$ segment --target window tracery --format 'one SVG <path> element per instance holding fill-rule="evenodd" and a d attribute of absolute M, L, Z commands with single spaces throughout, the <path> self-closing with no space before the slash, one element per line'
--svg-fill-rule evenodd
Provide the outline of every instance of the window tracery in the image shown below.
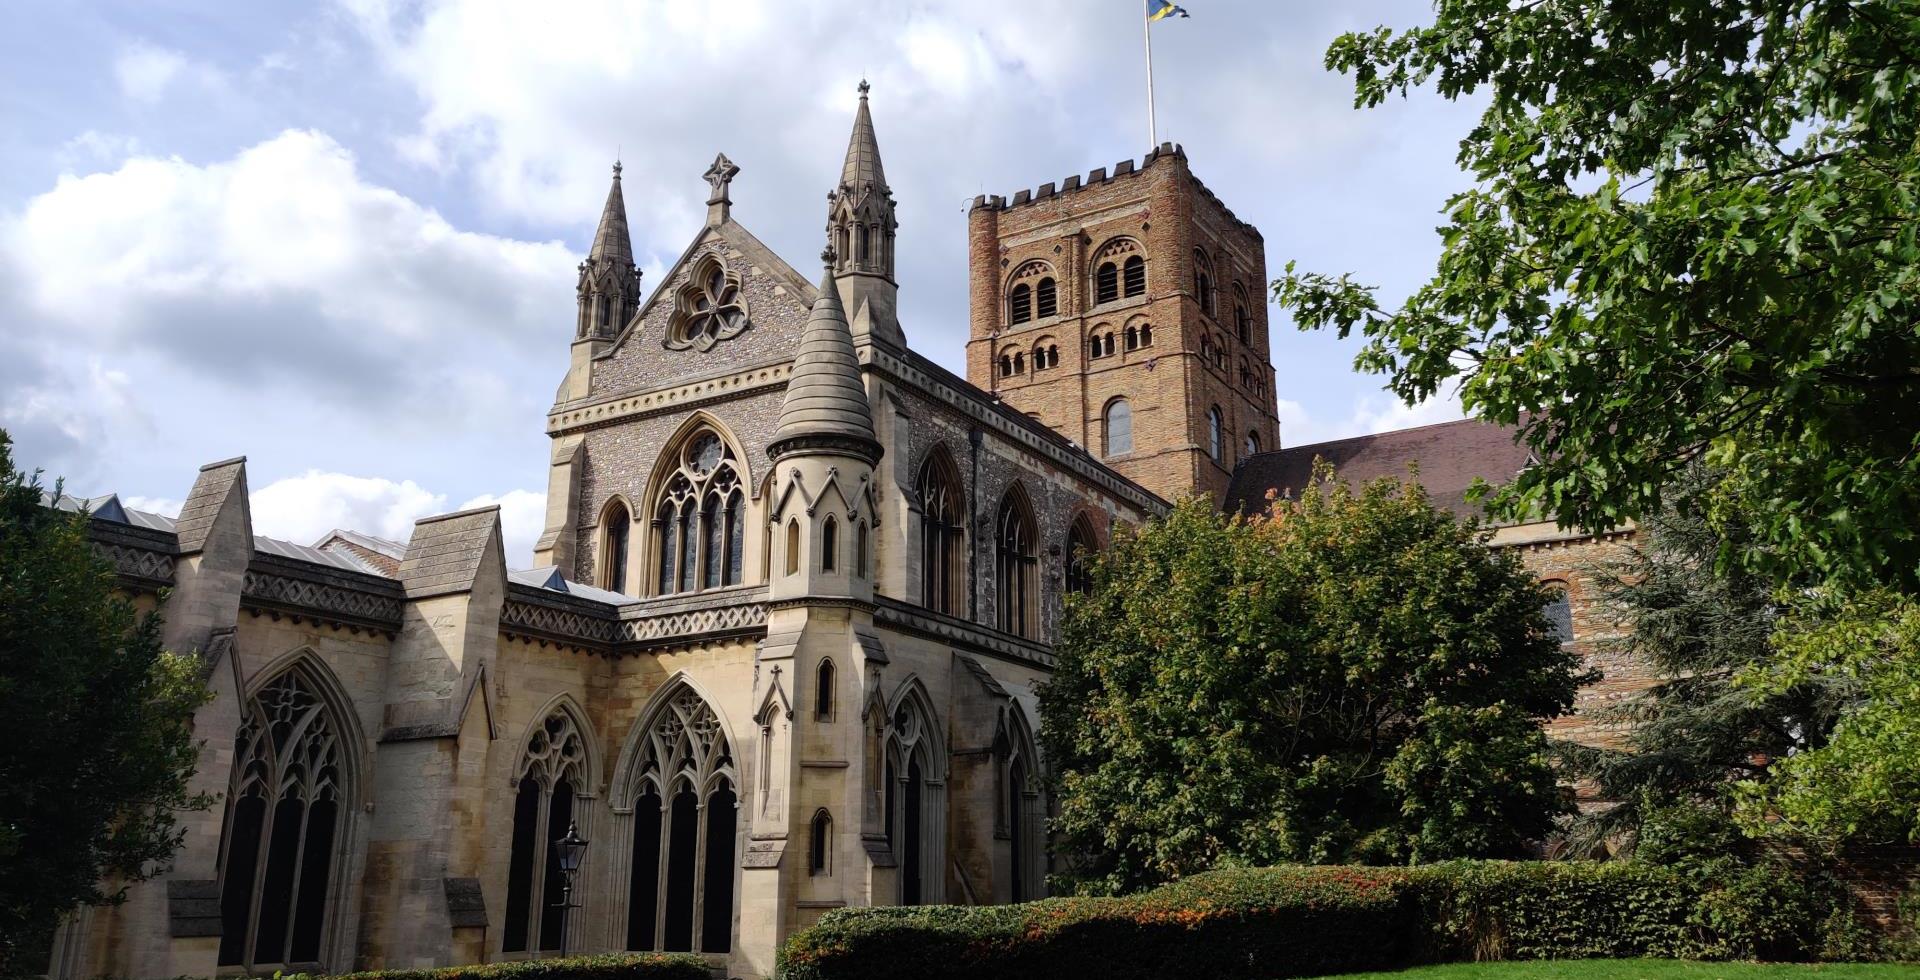
<path fill-rule="evenodd" d="M 962 483 L 950 456 L 941 448 L 936 448 L 922 464 L 917 481 L 921 515 L 922 603 L 925 608 L 947 614 L 959 614 L 966 608 L 964 595 L 966 548 L 964 523 L 965 497 Z"/>
<path fill-rule="evenodd" d="M 655 594 L 663 595 L 736 585 L 742 581 L 745 516 L 745 494 L 738 464 L 730 447 L 712 430 L 703 428 L 691 434 L 678 448 L 677 465 L 665 481 L 654 509 Z"/>
<path fill-rule="evenodd" d="M 219 866 L 222 924 L 217 963 L 255 973 L 274 966 L 319 965 L 335 880 L 334 870 L 352 812 L 346 768 L 351 747 L 344 742 L 345 725 L 321 695 L 320 684 L 302 663 L 284 670 L 249 699 L 237 734 Z"/>
<path fill-rule="evenodd" d="M 1004 497 L 999 509 L 997 546 L 996 611 L 999 628 L 1006 632 L 1030 638 L 1037 635 L 1038 575 L 1037 535 L 1033 514 L 1017 484 Z"/>
<path fill-rule="evenodd" d="M 501 952 L 557 951 L 564 943 L 567 910 L 558 905 L 565 879 L 553 858 L 551 842 L 561 837 L 576 819 L 577 797 L 588 788 L 585 737 L 572 714 L 557 707 L 529 731 L 515 770 L 515 802 L 508 872 L 508 886 Z"/>
<path fill-rule="evenodd" d="M 738 336 L 751 326 L 747 305 L 739 277 L 718 260 L 710 256 L 696 267 L 687 284 L 676 295 L 675 312 L 669 323 L 665 344 L 671 349 L 708 351 L 721 342 Z"/>
<path fill-rule="evenodd" d="M 633 814 L 632 867 L 629 888 L 627 949 L 723 953 L 731 951 L 738 827 L 737 771 L 728 740 L 715 712 L 695 690 L 684 686 L 656 712 L 641 739 Z"/>

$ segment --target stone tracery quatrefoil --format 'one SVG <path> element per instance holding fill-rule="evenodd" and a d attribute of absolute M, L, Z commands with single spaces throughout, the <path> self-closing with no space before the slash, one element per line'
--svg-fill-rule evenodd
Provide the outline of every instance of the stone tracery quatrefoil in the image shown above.
<path fill-rule="evenodd" d="M 708 261 L 697 267 L 691 282 L 680 292 L 673 324 L 667 333 L 666 346 L 673 349 L 711 350 L 716 344 L 740 335 L 751 326 L 738 278 L 732 275 L 717 261 Z"/>

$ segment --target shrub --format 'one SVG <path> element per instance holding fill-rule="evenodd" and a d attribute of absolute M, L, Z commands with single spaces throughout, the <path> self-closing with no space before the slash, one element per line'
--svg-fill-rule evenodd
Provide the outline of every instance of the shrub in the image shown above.
<path fill-rule="evenodd" d="M 1459 862 L 1404 869 L 1308 866 L 1211 871 L 1126 898 L 1061 898 L 1010 906 L 847 909 L 834 912 L 788 942 L 780 957 L 784 980 L 862 980 L 908 976 L 933 978 L 994 977 L 1003 980 L 1088 975 L 1107 980 L 1177 976 L 1252 978 L 1303 976 L 1460 960 L 1651 956 L 1696 959 L 1808 957 L 1822 918 L 1807 890 L 1776 870 L 1747 869 L 1727 881 L 1711 881 L 1670 868 L 1640 863 Z"/>
<path fill-rule="evenodd" d="M 710 980 L 711 973 L 706 959 L 692 954 L 654 954 L 648 953 L 587 956 L 425 969 L 405 969 L 366 971 L 332 976 L 329 980 Z M 312 975 L 296 974 L 282 980 L 319 980 Z"/>

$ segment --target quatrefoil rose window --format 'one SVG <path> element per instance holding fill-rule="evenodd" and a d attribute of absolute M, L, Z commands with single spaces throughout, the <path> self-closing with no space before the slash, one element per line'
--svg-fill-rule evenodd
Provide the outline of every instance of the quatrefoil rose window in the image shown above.
<path fill-rule="evenodd" d="M 739 335 L 750 327 L 745 298 L 741 291 L 739 279 L 717 261 L 710 259 L 697 267 L 689 283 L 679 294 L 674 320 L 666 341 L 668 348 L 710 350 L 717 344 Z"/>

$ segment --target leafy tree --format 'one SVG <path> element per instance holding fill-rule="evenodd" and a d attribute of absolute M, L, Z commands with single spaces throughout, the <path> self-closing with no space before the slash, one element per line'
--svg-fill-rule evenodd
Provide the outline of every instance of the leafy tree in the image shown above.
<path fill-rule="evenodd" d="M 1761 778 L 1775 761 L 1823 744 L 1848 697 L 1822 678 L 1764 688 L 1742 682 L 1742 674 L 1772 662 L 1774 629 L 1782 613 L 1773 582 L 1739 567 L 1716 568 L 1715 557 L 1726 547 L 1745 551 L 1752 540 L 1714 527 L 1706 513 L 1728 488 L 1705 469 L 1692 468 L 1669 490 L 1659 511 L 1640 524 L 1636 543 L 1622 557 L 1595 568 L 1602 612 L 1616 638 L 1598 641 L 1625 659 L 1644 665 L 1658 676 L 1656 685 L 1614 708 L 1597 711 L 1597 720 L 1622 727 L 1623 743 L 1615 748 L 1565 746 L 1575 773 L 1593 779 L 1601 796 L 1620 801 L 1616 806 L 1584 815 L 1575 825 L 1570 844 L 1579 853 L 1607 839 L 1635 840 L 1649 819 L 1661 824 L 1652 833 L 1669 838 L 1682 828 L 1716 824 L 1710 836 L 1719 839 L 1732 833 L 1733 788 L 1737 781 Z"/>
<path fill-rule="evenodd" d="M 8 729 L 0 742 L 0 974 L 11 974 L 8 963 L 40 956 L 58 918 L 75 905 L 109 903 L 121 897 L 125 884 L 161 871 L 182 838 L 175 814 L 210 804 L 187 789 L 198 751 L 190 729 L 194 710 L 208 698 L 193 659 L 162 652 L 157 614 L 139 615 L 115 590 L 114 573 L 90 546 L 85 517 L 48 508 L 37 477 L 14 471 L 7 434 L 0 430 L 0 715 Z"/>
<path fill-rule="evenodd" d="M 1483 93 L 1489 105 L 1459 149 L 1473 184 L 1448 200 L 1436 274 L 1392 311 L 1351 277 L 1289 270 L 1273 289 L 1302 325 L 1364 334 L 1359 366 L 1389 375 L 1389 388 L 1411 401 L 1457 381 L 1469 412 L 1519 426 L 1541 461 L 1492 498 L 1500 514 L 1546 509 L 1566 524 L 1602 528 L 1655 513 L 1667 486 L 1688 463 L 1705 458 L 1728 473 L 1757 518 L 1752 548 L 1727 541 L 1721 556 L 1763 568 L 1912 587 L 1920 578 L 1920 315 L 1920 11 L 1884 0 L 1534 0 L 1437 0 L 1431 25 L 1342 35 L 1327 51 L 1328 67 L 1353 74 L 1359 107 L 1430 84 L 1448 100 Z"/>
<path fill-rule="evenodd" d="M 1432 506 L 1419 486 L 1382 479 L 1355 493 L 1324 469 L 1300 501 L 1277 501 L 1271 515 L 1247 519 L 1219 515 L 1205 500 L 1182 503 L 1168 518 L 1119 537 L 1093 564 L 1093 591 L 1068 603 L 1056 651 L 1057 671 L 1040 693 L 1043 735 L 1055 772 L 1060 848 L 1078 861 L 1063 882 L 1084 892 L 1123 892 L 1217 866 L 1354 862 L 1391 863 L 1520 853 L 1564 811 L 1540 723 L 1568 710 L 1580 677 L 1541 610 L 1550 597 L 1509 554 L 1484 548 L 1478 528 Z"/>
<path fill-rule="evenodd" d="M 1801 608 L 1785 619 L 1774 641 L 1780 656 L 1746 670 L 1742 680 L 1764 695 L 1776 696 L 1816 684 L 1834 686 L 1847 698 L 1847 709 L 1823 743 L 1778 760 L 1764 779 L 1749 779 L 1740 784 L 1741 812 L 1751 832 L 1786 832 L 1829 838 L 1920 841 L 1920 602 L 1911 596 L 1879 590 L 1860 595 L 1817 594 L 1802 600 Z"/>

